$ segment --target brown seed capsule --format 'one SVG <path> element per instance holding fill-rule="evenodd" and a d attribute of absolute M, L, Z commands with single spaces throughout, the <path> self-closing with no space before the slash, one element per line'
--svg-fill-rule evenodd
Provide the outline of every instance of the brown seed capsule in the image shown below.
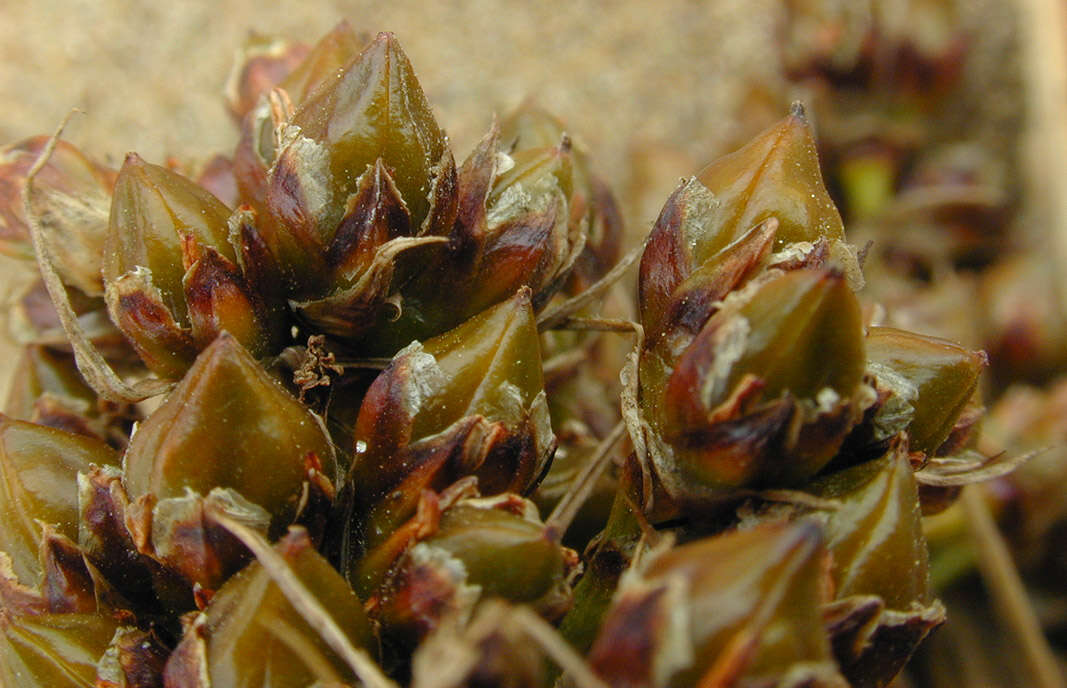
<path fill-rule="evenodd" d="M 834 557 L 832 571 L 835 582 L 835 595 L 839 598 L 860 594 L 879 595 L 890 609 L 906 610 L 914 603 L 928 605 L 932 598 L 929 586 L 928 556 L 918 501 L 917 488 L 911 464 L 902 446 L 896 446 L 884 457 L 820 478 L 807 488 L 821 497 L 838 500 L 841 506 L 826 513 L 827 545 Z"/>
<path fill-rule="evenodd" d="M 641 263 L 639 290 L 642 322 L 648 335 L 647 348 L 661 345 L 676 350 L 683 348 L 718 307 L 721 299 L 772 264 L 785 270 L 834 264 L 855 284 L 863 283 L 853 251 L 845 245 L 842 222 L 822 182 L 811 129 L 799 104 L 789 116 L 763 133 L 741 149 L 708 165 L 697 177 L 684 182 L 666 203 L 650 236 Z M 767 258 L 773 250 L 780 252 L 771 263 Z"/>

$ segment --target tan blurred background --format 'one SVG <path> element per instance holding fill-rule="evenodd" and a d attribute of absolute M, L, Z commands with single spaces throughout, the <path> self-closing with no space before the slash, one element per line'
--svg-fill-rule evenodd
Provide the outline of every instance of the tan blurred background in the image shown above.
<path fill-rule="evenodd" d="M 74 119 L 65 137 L 92 155 L 117 165 L 127 151 L 136 151 L 154 163 L 171 154 L 187 160 L 233 150 L 237 130 L 226 113 L 221 95 L 235 54 L 250 30 L 314 41 L 344 17 L 360 32 L 394 31 L 406 49 L 441 124 L 451 135 L 456 158 L 461 161 L 496 113 L 504 113 L 530 95 L 570 124 L 573 136 L 593 154 L 600 172 L 618 191 L 633 236 L 642 236 L 680 176 L 693 173 L 704 163 L 780 116 L 793 94 L 780 76 L 777 43 L 784 15 L 782 0 L 712 0 L 525 2 L 379 2 L 336 0 L 285 3 L 233 0 L 159 3 L 116 0 L 0 0 L 0 144 L 51 130 L 73 106 L 86 112 Z M 945 115 L 946 121 L 987 129 L 989 139 L 1008 145 L 1004 130 L 1016 119 L 1020 101 L 1012 91 L 1014 5 L 996 0 L 965 2 L 967 27 L 975 42 L 969 88 L 973 101 Z"/>

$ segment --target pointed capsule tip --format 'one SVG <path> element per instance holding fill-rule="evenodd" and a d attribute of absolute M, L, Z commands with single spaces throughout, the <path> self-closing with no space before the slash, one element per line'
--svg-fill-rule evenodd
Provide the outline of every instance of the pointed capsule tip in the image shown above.
<path fill-rule="evenodd" d="M 124 161 L 124 165 L 139 165 L 145 162 L 138 153 L 134 152 L 128 152 L 125 157 Z"/>
<path fill-rule="evenodd" d="M 794 117 L 806 123 L 807 121 L 806 109 L 802 101 L 796 100 L 791 103 L 789 111 L 790 116 Z"/>

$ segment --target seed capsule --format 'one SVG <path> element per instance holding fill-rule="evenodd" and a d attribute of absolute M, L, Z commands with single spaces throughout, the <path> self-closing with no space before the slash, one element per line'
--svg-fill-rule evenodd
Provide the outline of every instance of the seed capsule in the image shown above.
<path fill-rule="evenodd" d="M 131 153 L 120 172 L 114 196 L 103 271 L 107 289 L 108 312 L 150 369 L 164 377 L 180 377 L 198 353 L 225 328 L 257 354 L 269 350 L 275 327 L 264 304 L 246 283 L 236 262 L 237 258 L 228 241 L 229 210 L 208 192 L 183 177 L 161 167 L 150 165 Z"/>
<path fill-rule="evenodd" d="M 579 146 L 572 147 L 573 169 L 573 191 L 568 201 L 571 223 L 582 222 L 586 224 L 586 240 L 585 247 L 576 262 L 567 286 L 568 293 L 576 294 L 581 292 L 606 273 L 620 258 L 623 229 L 622 217 L 610 189 L 592 170 L 589 158 Z M 565 124 L 547 111 L 527 101 L 501 122 L 500 140 L 507 150 L 548 149 L 556 146 L 568 136 Z"/>
<path fill-rule="evenodd" d="M 510 296 L 523 287 L 531 288 L 534 310 L 539 310 L 558 289 L 562 288 L 585 239 L 584 222 L 572 221 L 571 212 L 580 212 L 568 204 L 574 193 L 573 157 L 569 141 L 558 141 L 552 146 L 512 151 L 509 155 L 500 150 L 499 129 L 495 124 L 460 168 L 456 182 L 457 210 L 448 245 L 435 251 L 429 264 L 400 291 L 404 299 L 399 321 L 392 328 L 401 342 L 436 335 Z"/>
<path fill-rule="evenodd" d="M 309 96 L 294 113 L 293 122 L 303 134 L 323 146 L 329 158 L 332 196 L 342 200 L 355 191 L 358 179 L 368 166 L 380 157 L 390 165 L 396 184 L 408 206 L 415 226 L 420 226 L 430 208 L 429 196 L 439 163 L 446 156 L 450 157 L 444 136 L 437 124 L 411 66 L 399 44 L 391 34 L 382 33 L 352 62 L 345 66 L 340 76 Z"/>
<path fill-rule="evenodd" d="M 917 487 L 909 459 L 902 446 L 895 446 L 886 456 L 819 479 L 809 488 L 820 496 L 837 500 L 841 507 L 826 514 L 826 529 L 832 564 L 836 600 L 826 608 L 827 626 L 841 670 L 854 686 L 884 686 L 896 675 L 929 632 L 945 621 L 945 609 L 931 596 L 927 546 L 923 530 Z"/>
<path fill-rule="evenodd" d="M 403 543 L 392 537 L 384 552 L 371 552 L 360 572 L 360 587 L 387 567 L 385 578 L 370 596 L 367 605 L 391 641 L 412 649 L 449 614 L 469 615 L 477 601 L 494 598 L 526 604 L 548 618 L 558 617 L 571 601 L 566 579 L 577 564 L 577 553 L 563 547 L 539 519 L 534 504 L 512 493 L 479 499 L 476 494 L 462 498 L 424 496 L 417 519 L 398 530 L 397 534 L 411 533 Z M 402 543 L 404 552 L 390 563 L 384 555 Z"/>
<path fill-rule="evenodd" d="M 34 616 L 12 616 L 6 611 L 0 611 L 0 681 L 3 685 L 30 688 L 86 688 L 93 686 L 97 671 L 97 662 L 107 649 L 110 641 L 119 625 L 117 621 L 103 614 L 45 614 Z"/>
<path fill-rule="evenodd" d="M 298 513 L 298 504 L 310 467 L 330 481 L 337 479 L 338 468 L 332 446 L 318 419 L 270 377 L 235 339 L 224 333 L 196 359 L 186 376 L 161 405 L 141 424 L 124 457 L 124 483 L 132 499 L 148 496 L 158 500 L 185 497 L 189 489 L 204 496 L 216 487 L 231 488 L 269 513 L 276 530 L 291 524 Z"/>
<path fill-rule="evenodd" d="M 10 557 L 14 573 L 24 585 L 36 586 L 42 573 L 39 557 L 43 533 L 40 524 L 49 524 L 57 533 L 73 540 L 78 539 L 78 493 L 76 481 L 78 472 L 88 472 L 93 465 L 101 466 L 118 463 L 115 452 L 100 441 L 0 416 L 0 466 L 2 485 L 0 491 L 0 514 L 5 525 L 0 531 L 0 550 Z"/>
<path fill-rule="evenodd" d="M 485 494 L 526 491 L 540 475 L 554 448 L 543 387 L 538 337 L 528 289 L 521 290 L 507 301 L 481 313 L 455 329 L 422 343 L 416 342 L 402 350 L 369 388 L 355 426 L 356 455 L 350 480 L 355 492 L 355 515 L 368 545 L 376 543 L 413 514 L 422 488 L 440 490 L 465 475 L 476 475 Z"/>
<path fill-rule="evenodd" d="M 794 524 L 776 523 L 708 538 L 661 554 L 640 571 L 626 576 L 590 654 L 592 668 L 613 687 L 723 685 L 846 686 L 833 662 L 820 611 L 827 587 L 824 580 L 825 552 L 819 527 L 811 522 Z"/>
<path fill-rule="evenodd" d="M 207 688 L 211 686 L 259 686 L 274 688 L 305 686 L 317 681 L 327 684 L 352 683 L 356 680 L 347 664 L 333 652 L 312 625 L 288 600 L 262 564 L 254 562 L 233 577 L 219 590 L 205 610 L 190 622 L 180 643 L 167 662 L 164 675 L 166 685 L 175 688 Z M 355 647 L 369 647 L 372 641 L 371 630 L 359 600 L 341 577 L 315 549 L 303 530 L 293 530 L 274 547 L 288 565 L 288 573 L 297 579 L 329 613 Z"/>
<path fill-rule="evenodd" d="M 843 225 L 839 214 L 823 184 L 813 132 L 801 105 L 795 104 L 789 116 L 759 135 L 739 150 L 713 162 L 698 173 L 697 178 L 719 201 L 716 209 L 715 238 L 699 247 L 698 259 L 724 247 L 746 230 L 773 216 L 779 221 L 776 249 L 795 242 L 813 242 L 820 238 L 843 240 Z"/>
<path fill-rule="evenodd" d="M 878 379 L 878 385 L 889 390 L 893 396 L 881 418 L 884 423 L 896 419 L 887 431 L 907 430 L 911 449 L 933 456 L 948 436 L 966 406 L 975 394 L 980 373 L 989 362 L 983 351 L 971 351 L 949 341 L 890 328 L 872 327 L 866 339 L 869 371 Z"/>
<path fill-rule="evenodd" d="M 838 500 L 842 506 L 827 513 L 826 527 L 828 547 L 833 555 L 833 573 L 837 598 L 860 594 L 871 594 L 880 596 L 890 609 L 905 610 L 915 603 L 926 605 L 931 601 L 926 540 L 923 534 L 916 482 L 907 454 L 899 446 L 884 457 L 823 477 L 811 484 L 810 490 L 821 497 Z"/>
<path fill-rule="evenodd" d="M 840 274 L 819 270 L 795 270 L 772 277 L 750 290 L 749 298 L 714 315 L 671 368 L 656 354 L 648 351 L 641 361 L 642 403 L 666 447 L 653 455 L 657 471 L 669 494 L 683 501 L 710 498 L 716 490 L 740 486 L 795 484 L 814 474 L 830 460 L 858 417 L 852 398 L 857 392 L 863 373 L 864 358 L 860 311 L 856 299 Z"/>

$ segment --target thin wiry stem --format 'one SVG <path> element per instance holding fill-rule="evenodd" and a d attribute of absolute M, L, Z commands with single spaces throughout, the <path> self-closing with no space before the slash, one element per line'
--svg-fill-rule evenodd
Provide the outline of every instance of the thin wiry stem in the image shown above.
<path fill-rule="evenodd" d="M 603 277 L 583 292 L 567 300 L 545 309 L 538 318 L 538 329 L 542 332 L 552 329 L 557 329 L 559 325 L 584 307 L 598 298 L 620 279 L 641 254 L 643 247 L 639 247 L 629 252 Z"/>
<path fill-rule="evenodd" d="M 553 327 L 553 330 L 597 331 L 616 332 L 634 332 L 634 323 L 628 320 L 605 318 L 580 318 L 569 317 L 557 322 Z"/>
<path fill-rule="evenodd" d="M 539 616 L 526 607 L 516 607 L 511 612 L 512 619 L 518 623 L 525 633 L 545 651 L 575 683 L 580 688 L 608 688 L 607 684 L 595 675 L 580 655 L 560 636 L 558 631 Z"/>
<path fill-rule="evenodd" d="M 588 498 L 596 483 L 610 463 L 611 452 L 624 434 L 626 429 L 625 423 L 620 421 L 598 445 L 595 452 L 575 478 L 566 494 L 562 497 L 545 522 L 546 526 L 561 536 L 572 523 L 579 510 Z"/>
<path fill-rule="evenodd" d="M 1052 651 L 1043 633 L 1024 586 L 1006 545 L 978 488 L 970 486 L 963 489 L 961 499 L 978 555 L 979 569 L 995 602 L 995 607 L 1007 627 L 1014 635 L 1021 648 L 1032 679 L 1032 685 L 1038 688 L 1067 688 Z"/>

